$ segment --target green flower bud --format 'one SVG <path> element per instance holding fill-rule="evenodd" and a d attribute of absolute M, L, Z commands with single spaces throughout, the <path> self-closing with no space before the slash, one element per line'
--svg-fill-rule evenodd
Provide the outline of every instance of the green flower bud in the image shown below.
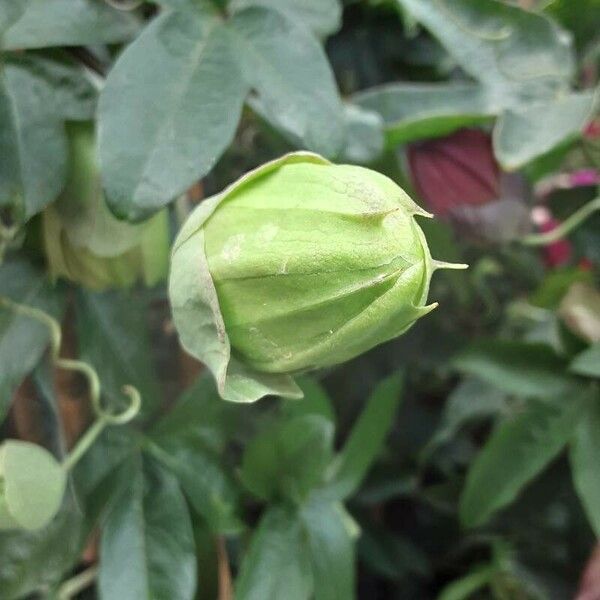
<path fill-rule="evenodd" d="M 66 187 L 57 202 L 47 208 L 43 214 L 44 246 L 51 276 L 55 278 L 63 277 L 95 290 L 119 287 L 129 287 L 140 279 L 147 285 L 152 285 L 166 278 L 168 267 L 169 234 L 167 212 L 162 211 L 143 224 L 132 224 L 121 221 L 114 217 L 106 205 L 102 191 L 95 150 L 94 128 L 92 123 L 69 123 L 67 129 L 70 148 L 70 171 Z"/>
<path fill-rule="evenodd" d="M 43 527 L 55 516 L 61 505 L 66 484 L 66 473 L 61 464 L 45 449 L 32 443 L 16 440 L 8 440 L 0 444 L 0 530 L 13 529 L 37 529 Z"/>
<path fill-rule="evenodd" d="M 445 264 L 432 260 L 424 235 L 414 215 L 430 216 L 390 179 L 376 172 L 358 166 L 334 165 L 317 155 L 296 152 L 264 165 L 243 177 L 219 195 L 204 202 L 192 213 L 175 242 L 171 263 L 170 295 L 175 323 L 185 348 L 209 366 L 216 378 L 221 396 L 232 401 L 251 401 L 270 393 L 291 397 L 302 396 L 291 376 L 296 373 L 343 362 L 405 332 L 417 319 L 431 311 L 437 304 L 426 305 L 432 271 Z"/>

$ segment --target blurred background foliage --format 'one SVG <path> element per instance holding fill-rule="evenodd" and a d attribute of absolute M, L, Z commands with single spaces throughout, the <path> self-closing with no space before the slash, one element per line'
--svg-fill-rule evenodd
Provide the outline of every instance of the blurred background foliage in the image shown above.
<path fill-rule="evenodd" d="M 600 2 L 596 0 L 193 0 L 0 0 L 0 297 L 41 310 L 62 323 L 61 357 L 82 359 L 96 368 L 105 405 L 121 408 L 123 384 L 134 385 L 142 395 L 142 411 L 131 424 L 107 428 L 71 472 L 59 513 L 41 530 L 0 530 L 0 599 L 40 598 L 301 600 L 494 598 L 498 600 L 600 598 L 600 556 L 594 549 L 600 530 L 600 135 L 596 95 L 600 62 Z M 440 218 L 423 224 L 434 257 L 471 264 L 469 271 L 435 274 L 430 297 L 441 306 L 405 335 L 344 365 L 303 377 L 304 401 L 269 399 L 247 407 L 220 401 L 209 376 L 180 350 L 170 317 L 165 285 L 170 240 L 191 208 L 253 167 L 299 147 L 333 159 L 367 165 L 391 177 Z M 0 438 L 33 442 L 62 460 L 94 419 L 85 378 L 56 366 L 46 325 L 0 304 Z M 12 484 L 0 469 L 0 492 Z"/>

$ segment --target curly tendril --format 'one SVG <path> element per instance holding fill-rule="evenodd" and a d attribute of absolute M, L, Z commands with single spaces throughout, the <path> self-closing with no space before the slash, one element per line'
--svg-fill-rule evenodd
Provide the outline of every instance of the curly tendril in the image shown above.
<path fill-rule="evenodd" d="M 87 450 L 107 425 L 124 425 L 136 417 L 141 407 L 141 397 L 138 390 L 130 385 L 123 386 L 122 391 L 130 400 L 129 405 L 125 410 L 119 413 L 114 413 L 104 408 L 101 401 L 101 386 L 97 371 L 88 363 L 74 359 L 67 359 L 60 357 L 62 334 L 59 322 L 41 309 L 15 302 L 8 298 L 0 296 L 0 305 L 10 309 L 15 313 L 36 320 L 48 328 L 50 339 L 50 350 L 52 362 L 59 368 L 81 373 L 87 380 L 91 405 L 97 419 L 84 434 L 62 463 L 65 470 L 70 470 Z"/>

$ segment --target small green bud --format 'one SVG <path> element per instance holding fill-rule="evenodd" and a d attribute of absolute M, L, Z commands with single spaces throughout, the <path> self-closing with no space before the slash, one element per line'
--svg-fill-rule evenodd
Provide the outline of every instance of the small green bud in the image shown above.
<path fill-rule="evenodd" d="M 221 194 L 206 201 L 195 210 L 177 238 L 172 255 L 170 294 L 175 323 L 185 347 L 208 365 L 216 376 L 220 394 L 227 399 L 248 402 L 271 392 L 290 397 L 301 395 L 291 378 L 292 374 L 343 362 L 405 332 L 416 320 L 437 306 L 426 302 L 432 272 L 444 264 L 433 261 L 415 215 L 430 216 L 390 179 L 374 171 L 357 166 L 334 165 L 314 154 L 295 153 L 263 166 L 240 179 Z"/>
<path fill-rule="evenodd" d="M 43 448 L 32 443 L 16 440 L 8 440 L 0 444 L 0 530 L 13 529 L 26 529 L 31 530 L 43 527 L 53 518 L 60 508 L 66 484 L 66 472 L 51 454 Z"/>
<path fill-rule="evenodd" d="M 67 129 L 70 151 L 70 170 L 67 184 L 57 202 L 47 208 L 43 214 L 44 246 L 51 276 L 55 278 L 63 277 L 94 290 L 110 288 L 129 287 L 140 279 L 147 285 L 153 285 L 166 278 L 168 267 L 169 234 L 167 213 L 163 210 L 145 223 L 132 224 L 118 220 L 109 210 L 104 200 L 96 158 L 94 129 L 93 123 L 69 123 Z"/>

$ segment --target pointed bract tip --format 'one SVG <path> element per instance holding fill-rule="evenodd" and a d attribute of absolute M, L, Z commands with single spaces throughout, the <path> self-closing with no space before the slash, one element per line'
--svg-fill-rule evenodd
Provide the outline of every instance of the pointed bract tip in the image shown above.
<path fill-rule="evenodd" d="M 461 270 L 468 269 L 469 265 L 461 263 L 450 263 L 433 259 L 432 260 L 432 264 L 433 270 L 445 269 L 456 270 Z"/>
<path fill-rule="evenodd" d="M 421 217 L 430 218 L 434 218 L 434 214 L 430 213 L 415 203 L 412 213 L 414 215 L 423 216 Z"/>
<path fill-rule="evenodd" d="M 417 309 L 419 313 L 419 318 L 424 316 L 436 309 L 439 305 L 439 303 L 437 302 L 432 302 L 434 303 L 421 307 Z"/>

